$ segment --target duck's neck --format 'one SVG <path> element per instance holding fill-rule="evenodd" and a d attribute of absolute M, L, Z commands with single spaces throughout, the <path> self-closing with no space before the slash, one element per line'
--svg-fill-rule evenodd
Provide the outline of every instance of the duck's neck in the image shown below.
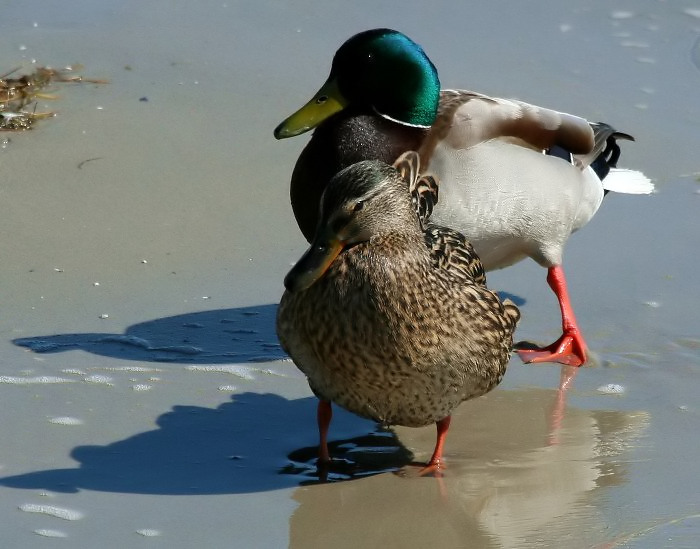
<path fill-rule="evenodd" d="M 418 149 L 427 133 L 426 129 L 402 125 L 375 114 L 356 112 L 348 109 L 339 113 L 322 124 L 316 129 L 310 141 L 302 152 L 293 172 L 290 192 L 292 205 L 297 222 L 308 241 L 312 240 L 316 225 L 321 194 L 334 174 L 346 167 L 362 160 L 375 159 L 391 164 L 405 151 Z"/>

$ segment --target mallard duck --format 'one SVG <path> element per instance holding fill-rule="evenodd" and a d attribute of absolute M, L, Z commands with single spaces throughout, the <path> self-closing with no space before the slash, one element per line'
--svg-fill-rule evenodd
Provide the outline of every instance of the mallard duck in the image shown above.
<path fill-rule="evenodd" d="M 490 391 L 502 380 L 511 351 L 512 335 L 520 315 L 516 305 L 486 288 L 481 265 L 469 243 L 457 232 L 436 226 L 422 226 L 424 219 L 416 215 L 416 204 L 408 190 L 416 188 L 418 154 L 408 155 L 409 167 L 405 169 L 407 156 L 402 156 L 394 167 L 377 160 L 365 160 L 341 170 L 328 184 L 322 196 L 319 223 L 311 246 L 285 278 L 285 291 L 278 310 L 277 331 L 281 344 L 300 370 L 306 374 L 310 387 L 319 399 L 318 416 L 320 437 L 319 463 L 330 462 L 327 440 L 333 402 L 356 414 L 388 425 L 421 426 L 437 424 L 437 443 L 425 472 L 441 468 L 443 447 L 452 411 L 462 402 Z"/>
<path fill-rule="evenodd" d="M 297 222 L 307 240 L 311 239 L 317 222 L 320 196 L 335 172 L 362 159 L 378 159 L 391 164 L 405 150 L 418 149 L 425 169 L 440 180 L 442 197 L 433 214 L 435 222 L 463 232 L 473 245 L 487 270 L 499 269 L 530 257 L 548 270 L 547 281 L 559 300 L 563 335 L 549 346 L 519 350 L 520 357 L 526 362 L 554 361 L 577 366 L 587 361 L 586 347 L 571 306 L 562 264 L 563 248 L 570 234 L 584 226 L 598 210 L 606 190 L 631 193 L 650 193 L 654 186 L 639 172 L 616 169 L 620 151 L 615 139 L 633 139 L 605 124 L 591 124 L 583 118 L 513 100 L 494 98 L 470 91 L 441 90 L 437 71 L 420 46 L 400 32 L 380 28 L 354 35 L 336 51 L 328 79 L 311 101 L 276 127 L 275 136 L 281 140 L 317 128 L 297 161 L 291 180 L 291 201 Z"/>

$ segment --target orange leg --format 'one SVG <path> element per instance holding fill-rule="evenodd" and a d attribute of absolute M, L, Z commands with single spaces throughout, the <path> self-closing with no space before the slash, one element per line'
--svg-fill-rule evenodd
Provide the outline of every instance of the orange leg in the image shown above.
<path fill-rule="evenodd" d="M 557 297 L 561 311 L 563 335 L 549 346 L 537 349 L 523 349 L 516 352 L 525 363 L 556 362 L 572 366 L 579 366 L 586 362 L 586 345 L 578 327 L 569 298 L 564 272 L 560 265 L 556 265 L 548 269 L 547 281 Z"/>
<path fill-rule="evenodd" d="M 434 473 L 439 473 L 444 467 L 444 465 L 442 457 L 444 445 L 451 420 L 451 416 L 447 416 L 436 423 L 437 431 L 437 436 L 436 445 L 432 456 L 426 467 L 423 468 L 420 473 L 422 475 Z"/>
<path fill-rule="evenodd" d="M 317 411 L 317 419 L 319 431 L 320 444 L 319 445 L 319 464 L 327 464 L 331 462 L 327 442 L 327 437 L 330 424 L 332 417 L 332 409 L 330 401 L 323 400 L 319 400 Z"/>

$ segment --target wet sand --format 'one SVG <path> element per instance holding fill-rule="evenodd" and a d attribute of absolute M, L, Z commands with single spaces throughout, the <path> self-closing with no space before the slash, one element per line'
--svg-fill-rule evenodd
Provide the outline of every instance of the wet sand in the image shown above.
<path fill-rule="evenodd" d="M 375 547 L 697 547 L 700 536 L 699 426 L 700 340 L 697 242 L 700 229 L 698 137 L 700 133 L 700 15 L 692 4 L 657 2 L 561 5 L 554 2 L 470 6 L 375 3 L 248 6 L 222 2 L 70 2 L 54 6 L 32 1 L 4 8 L 0 46 L 0 74 L 16 66 L 84 64 L 84 76 L 110 79 L 109 85 L 56 85 L 57 101 L 39 101 L 38 109 L 59 113 L 25 133 L 0 132 L 0 394 L 4 415 L 0 428 L 0 526 L 3 547 L 37 547 L 57 543 L 73 547 Z M 339 410 L 331 427 L 331 441 L 361 466 L 319 483 L 312 464 L 316 445 L 315 402 L 304 379 L 279 348 L 273 327 L 284 274 L 305 248 L 288 205 L 288 176 L 306 138 L 275 142 L 271 129 L 317 90 L 341 41 L 355 32 L 375 26 L 397 27 L 421 42 L 437 66 L 445 87 L 463 87 L 549 106 L 606 121 L 638 138 L 624 147 L 621 165 L 642 170 L 656 181 L 658 192 L 650 197 L 608 196 L 595 219 L 569 242 L 564 263 L 577 316 L 594 356 L 564 395 L 557 391 L 562 368 L 555 365 L 523 366 L 514 357 L 502 386 L 491 394 L 458 408 L 446 446 L 447 470 L 443 479 L 406 477 L 391 470 L 411 461 L 428 459 L 434 440 L 434 428 L 385 430 Z M 557 306 L 541 268 L 529 261 L 489 275 L 489 286 L 520 298 L 523 316 L 517 339 L 554 340 L 559 327 Z"/>

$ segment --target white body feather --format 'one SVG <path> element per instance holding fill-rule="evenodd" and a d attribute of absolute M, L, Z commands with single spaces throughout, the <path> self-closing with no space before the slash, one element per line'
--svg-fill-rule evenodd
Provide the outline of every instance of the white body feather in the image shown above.
<path fill-rule="evenodd" d="M 612 168 L 603 183 L 587 164 L 595 159 L 591 154 L 594 144 L 592 127 L 585 119 L 513 100 L 491 98 L 472 92 L 446 90 L 444 109 L 447 113 L 454 104 L 454 112 L 445 116 L 449 123 L 436 126 L 423 151 L 428 161 L 424 172 L 437 176 L 439 183 L 439 198 L 432 215 L 433 222 L 462 231 L 472 243 L 487 270 L 504 268 L 529 256 L 545 268 L 561 264 L 564 245 L 571 234 L 585 225 L 598 210 L 606 190 L 635 194 L 649 194 L 654 186 L 641 172 Z M 579 152 L 575 164 L 556 156 L 543 154 L 543 150 L 556 144 Z"/>
<path fill-rule="evenodd" d="M 458 150 L 440 145 L 436 147 L 426 171 L 437 176 L 440 182 L 439 199 L 432 214 L 434 222 L 454 228 L 464 233 L 474 246 L 487 270 L 503 268 L 530 256 L 545 268 L 562 262 L 563 247 L 570 234 L 585 225 L 596 212 L 603 198 L 603 185 L 590 167 L 582 171 L 561 159 L 544 155 L 536 151 L 497 140 L 491 140 L 466 149 Z"/>

